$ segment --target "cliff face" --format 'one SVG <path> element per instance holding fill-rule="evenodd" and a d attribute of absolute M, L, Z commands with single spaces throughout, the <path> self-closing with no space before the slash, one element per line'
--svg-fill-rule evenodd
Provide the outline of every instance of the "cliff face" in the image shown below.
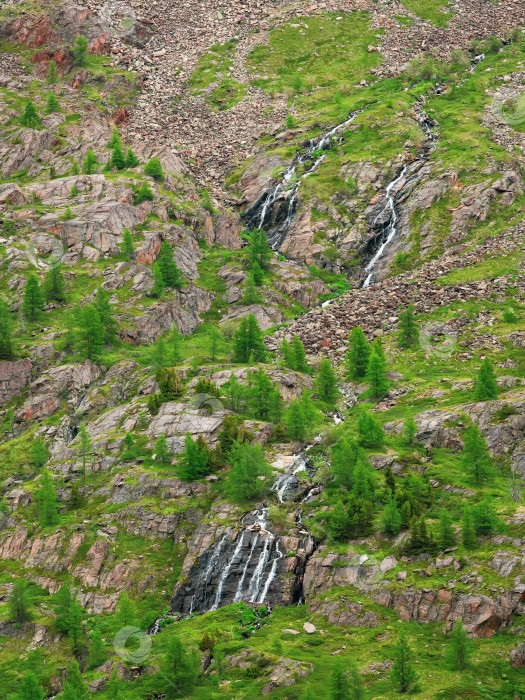
<path fill-rule="evenodd" d="M 185 2 L 11 0 L 0 7 L 0 556 L 4 568 L 0 583 L 0 663 L 7 697 L 41 697 L 83 691 L 105 697 L 145 697 L 200 693 L 202 697 L 321 696 L 336 682 L 339 655 L 347 675 L 354 659 L 371 697 L 390 697 L 400 689 L 391 672 L 404 632 L 415 653 L 424 693 L 459 697 L 492 689 L 503 697 L 525 697 L 517 670 L 523 663 L 525 528 L 523 481 L 525 474 L 524 123 L 525 10 L 521 2 L 473 0 L 384 2 L 368 0 Z M 473 645 L 466 668 L 452 670 L 449 657 L 460 620 Z M 127 634 L 138 635 L 135 654 L 126 645 Z"/>

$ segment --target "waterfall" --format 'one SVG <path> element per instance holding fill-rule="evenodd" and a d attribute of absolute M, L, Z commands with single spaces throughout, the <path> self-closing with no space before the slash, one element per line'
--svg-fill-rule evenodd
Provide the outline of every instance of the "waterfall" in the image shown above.
<path fill-rule="evenodd" d="M 274 185 L 262 195 L 259 199 L 242 217 L 248 226 L 266 229 L 269 243 L 274 250 L 278 250 L 285 238 L 296 212 L 300 186 L 302 181 L 317 170 L 326 157 L 326 152 L 332 145 L 335 136 L 351 123 L 362 110 L 352 113 L 342 122 L 325 133 L 308 141 L 304 149 L 298 153 L 282 177 L 281 181 Z M 297 176 L 299 166 L 304 166 L 304 171 L 301 177 Z"/>
<path fill-rule="evenodd" d="M 199 577 L 197 590 L 204 590 L 205 593 L 219 560 L 221 552 L 230 532 L 230 528 L 228 528 L 219 543 L 215 548 L 209 560 L 208 564 Z M 195 593 L 191 600 L 189 615 L 193 612 L 196 595 Z"/>
<path fill-rule="evenodd" d="M 387 213 L 388 217 L 381 244 L 375 254 L 367 265 L 365 269 L 367 276 L 361 287 L 366 288 L 371 284 L 373 280 L 377 264 L 383 256 L 386 249 L 396 234 L 397 230 L 396 226 L 398 219 L 395 203 L 395 197 L 403 186 L 399 184 L 403 182 L 408 168 L 404 167 L 400 175 L 387 186 L 386 193 L 386 203 L 384 208 L 374 219 L 373 226 Z"/>

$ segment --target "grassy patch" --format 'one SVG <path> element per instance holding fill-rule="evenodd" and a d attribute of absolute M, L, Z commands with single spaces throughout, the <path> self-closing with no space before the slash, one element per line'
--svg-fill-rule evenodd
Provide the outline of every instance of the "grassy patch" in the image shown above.
<path fill-rule="evenodd" d="M 220 83 L 210 94 L 208 98 L 209 104 L 218 111 L 226 111 L 234 106 L 243 99 L 246 93 L 246 86 L 243 84 L 231 79 L 223 79 Z"/>
<path fill-rule="evenodd" d="M 423 19 L 430 21 L 435 25 L 442 27 L 446 26 L 451 16 L 451 14 L 443 9 L 449 6 L 448 0 L 403 0 L 403 5 L 410 10 Z"/>
<path fill-rule="evenodd" d="M 237 42 L 233 39 L 223 44 L 216 44 L 212 46 L 207 54 L 200 58 L 194 71 L 189 80 L 193 94 L 198 94 L 208 86 L 226 77 L 233 64 L 232 60 L 234 56 Z"/>
<path fill-rule="evenodd" d="M 471 282 L 487 279 L 492 279 L 508 275 L 516 274 L 523 257 L 522 251 L 517 251 L 508 255 L 489 259 L 479 263 L 457 270 L 452 271 L 440 279 L 439 283 L 443 285 L 460 284 L 460 283 Z"/>

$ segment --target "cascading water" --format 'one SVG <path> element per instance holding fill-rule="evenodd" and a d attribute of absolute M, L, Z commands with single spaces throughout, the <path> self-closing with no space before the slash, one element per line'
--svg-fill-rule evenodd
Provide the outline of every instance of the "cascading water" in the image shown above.
<path fill-rule="evenodd" d="M 302 181 L 317 170 L 325 158 L 327 150 L 332 146 L 335 136 L 351 123 L 361 111 L 350 113 L 349 117 L 326 133 L 310 140 L 302 151 L 297 154 L 293 162 L 286 170 L 281 180 L 265 193 L 242 217 L 248 226 L 266 229 L 269 243 L 275 251 L 279 249 L 293 220 L 297 207 L 300 186 Z M 301 166 L 305 166 L 302 175 L 298 176 Z"/>
<path fill-rule="evenodd" d="M 386 193 L 386 203 L 384 208 L 376 217 L 373 223 L 374 227 L 377 223 L 377 221 L 387 215 L 387 223 L 384 230 L 383 239 L 378 249 L 364 270 L 367 274 L 362 286 L 364 288 L 368 287 L 372 282 L 374 278 L 376 266 L 383 256 L 386 249 L 395 236 L 397 231 L 396 226 L 398 219 L 395 203 L 395 197 L 401 188 L 408 168 L 404 167 L 400 175 L 387 186 Z"/>

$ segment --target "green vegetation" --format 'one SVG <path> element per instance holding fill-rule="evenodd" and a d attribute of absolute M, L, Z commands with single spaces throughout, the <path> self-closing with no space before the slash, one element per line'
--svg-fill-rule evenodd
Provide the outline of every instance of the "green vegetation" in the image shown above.
<path fill-rule="evenodd" d="M 431 22 L 437 26 L 442 27 L 446 26 L 451 16 L 446 10 L 449 5 L 448 0 L 403 0 L 403 5 L 420 17 Z"/>

